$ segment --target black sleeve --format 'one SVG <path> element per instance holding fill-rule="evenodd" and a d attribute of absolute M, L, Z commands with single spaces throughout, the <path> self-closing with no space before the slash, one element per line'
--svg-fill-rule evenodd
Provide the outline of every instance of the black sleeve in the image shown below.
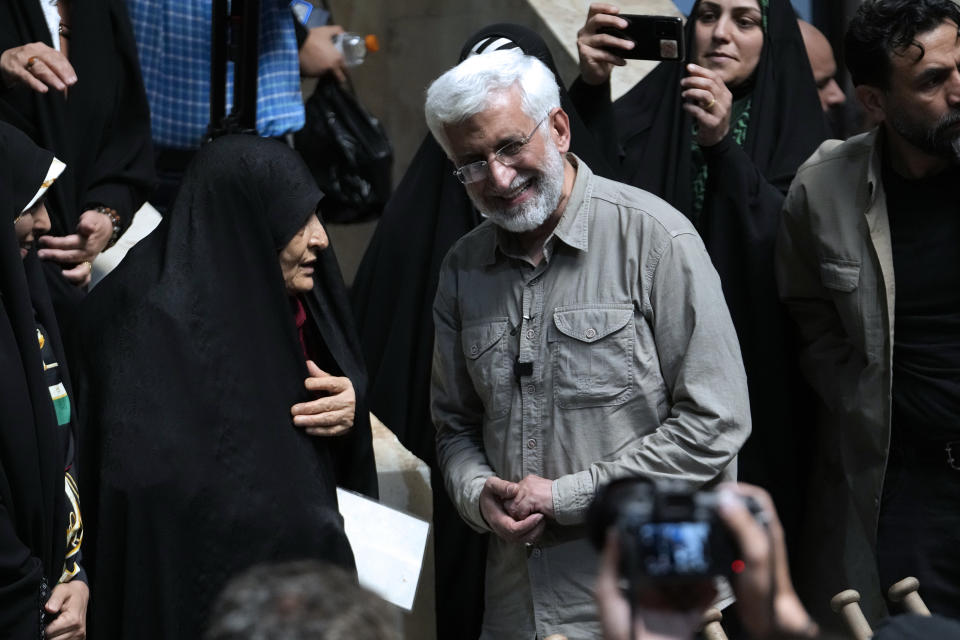
<path fill-rule="evenodd" d="M 30 549 L 19 539 L 6 505 L 0 500 L 0 603 L 0 637 L 13 640 L 35 640 L 40 637 L 42 608 L 45 598 L 41 592 L 44 582 L 44 573 L 41 560 L 33 555 Z"/>
<path fill-rule="evenodd" d="M 600 85 L 591 85 L 583 81 L 582 77 L 578 76 L 567 92 L 575 109 L 600 148 L 601 152 L 613 168 L 619 167 L 621 163 L 621 157 L 619 140 L 611 97 L 611 86 L 609 81 Z"/>
<path fill-rule="evenodd" d="M 741 206 L 723 207 L 723 211 L 736 211 L 742 219 L 735 221 L 712 221 L 718 225 L 735 224 L 746 233 L 746 237 L 755 242 L 761 242 L 767 251 L 771 252 L 779 224 L 781 208 L 786 195 L 776 186 L 767 181 L 747 154 L 729 135 L 715 145 L 702 148 L 709 170 L 709 191 L 711 199 L 729 202 L 737 202 Z"/>
<path fill-rule="evenodd" d="M 114 208 L 120 214 L 122 231 L 129 226 L 133 213 L 144 203 L 155 179 L 150 127 L 149 107 L 140 73 L 136 47 L 126 9 L 122 0 L 111 0 L 111 21 L 118 54 L 122 59 L 122 73 L 118 79 L 117 100 L 113 107 L 111 125 L 100 145 L 92 174 L 93 178 L 82 200 L 84 210 L 100 205 Z"/>

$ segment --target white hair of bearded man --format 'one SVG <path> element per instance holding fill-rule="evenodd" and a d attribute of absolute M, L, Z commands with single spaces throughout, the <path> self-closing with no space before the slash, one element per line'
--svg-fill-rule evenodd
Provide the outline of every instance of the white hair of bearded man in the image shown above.
<path fill-rule="evenodd" d="M 436 79 L 427 90 L 425 106 L 425 116 L 429 129 L 449 157 L 453 155 L 444 129 L 446 125 L 458 124 L 486 109 L 493 99 L 515 87 L 520 88 L 522 111 L 533 120 L 538 120 L 555 108 L 560 107 L 559 89 L 553 72 L 539 59 L 525 54 L 519 49 L 507 49 L 471 56 Z"/>

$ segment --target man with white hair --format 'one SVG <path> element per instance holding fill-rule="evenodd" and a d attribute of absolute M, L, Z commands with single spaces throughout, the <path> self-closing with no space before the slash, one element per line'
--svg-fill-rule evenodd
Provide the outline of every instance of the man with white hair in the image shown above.
<path fill-rule="evenodd" d="M 460 240 L 443 261 L 434 308 L 436 331 L 432 384 L 432 412 L 437 431 L 438 457 L 450 495 L 465 520 L 478 530 L 493 532 L 488 553 L 483 638 L 600 637 L 592 593 L 597 560 L 581 526 L 598 487 L 617 477 L 637 475 L 687 480 L 691 489 L 735 477 L 735 458 L 750 429 L 746 382 L 737 340 L 715 270 L 692 224 L 668 204 L 644 191 L 598 177 L 569 150 L 570 130 L 553 74 L 538 60 L 513 50 L 473 56 L 439 77 L 428 90 L 425 111 L 429 127 L 448 155 L 474 204 L 487 220 Z"/>

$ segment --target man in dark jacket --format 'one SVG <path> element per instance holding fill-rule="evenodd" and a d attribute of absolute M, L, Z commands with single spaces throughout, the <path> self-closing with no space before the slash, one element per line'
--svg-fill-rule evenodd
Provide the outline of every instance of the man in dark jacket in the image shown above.
<path fill-rule="evenodd" d="M 801 596 L 827 620 L 836 618 L 825 609 L 831 595 L 849 587 L 860 591 L 865 614 L 873 623 L 885 613 L 883 595 L 893 583 L 912 574 L 920 579 L 920 593 L 934 613 L 960 617 L 960 547 L 955 544 L 960 517 L 960 377 L 960 265 L 955 248 L 960 244 L 960 207 L 955 190 L 960 173 L 960 6 L 949 0 L 867 0 L 847 30 L 845 55 L 861 104 L 879 127 L 844 143 L 827 141 L 800 169 L 787 197 L 778 245 L 777 270 L 780 293 L 800 327 L 804 373 L 822 401 L 817 428 L 817 454 L 810 464 L 815 479 L 801 565 L 808 573 L 800 578 Z"/>

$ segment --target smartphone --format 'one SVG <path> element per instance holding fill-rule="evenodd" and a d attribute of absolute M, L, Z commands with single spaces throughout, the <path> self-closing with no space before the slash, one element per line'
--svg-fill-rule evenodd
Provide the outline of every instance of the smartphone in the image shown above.
<path fill-rule="evenodd" d="M 607 48 L 608 51 L 625 59 L 636 59 L 681 62 L 685 60 L 686 51 L 682 18 L 672 16 L 659 16 L 623 14 L 617 16 L 624 19 L 629 23 L 625 29 L 606 27 L 600 29 L 598 33 L 603 33 L 634 42 L 636 46 L 631 50 L 612 47 Z"/>

